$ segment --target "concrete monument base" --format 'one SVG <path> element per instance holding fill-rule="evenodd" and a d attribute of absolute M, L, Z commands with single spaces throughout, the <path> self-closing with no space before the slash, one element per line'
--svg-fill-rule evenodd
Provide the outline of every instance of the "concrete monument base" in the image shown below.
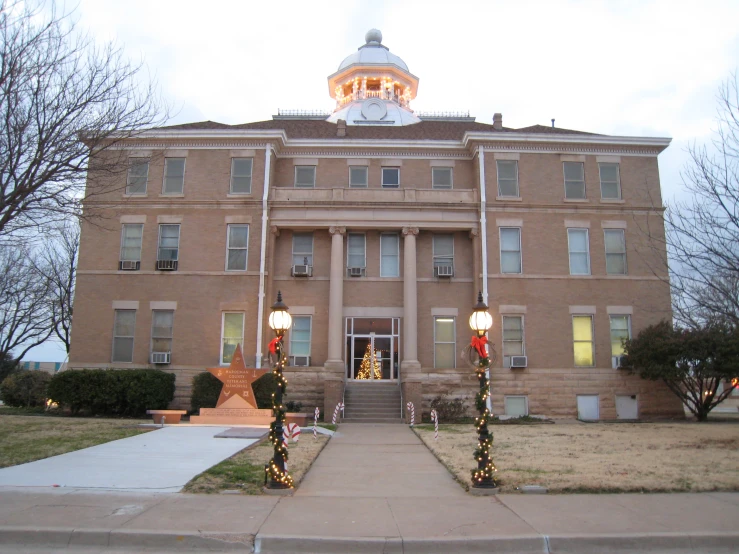
<path fill-rule="evenodd" d="M 272 410 L 268 409 L 232 408 L 201 408 L 198 416 L 194 415 L 190 417 L 190 422 L 196 424 L 252 425 L 269 425 L 273 419 Z"/>

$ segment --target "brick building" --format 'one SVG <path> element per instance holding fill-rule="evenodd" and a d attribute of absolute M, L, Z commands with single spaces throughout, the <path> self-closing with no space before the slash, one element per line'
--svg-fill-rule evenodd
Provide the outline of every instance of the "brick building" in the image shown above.
<path fill-rule="evenodd" d="M 537 125 L 519 129 L 506 128 L 499 113 L 489 125 L 468 116 L 416 114 L 410 109 L 419 84 L 404 62 L 382 45 L 380 32 L 372 30 L 359 50 L 345 59 L 327 81 L 337 108 L 330 115 L 281 112 L 271 120 L 232 126 L 208 121 L 149 130 L 115 147 L 127 165 L 117 188 L 87 204 L 106 216 L 106 228 L 83 224 L 70 367 L 154 367 L 177 374 L 176 407 L 188 407 L 191 378 L 205 368 L 228 363 L 236 344 L 241 343 L 246 359 L 264 367 L 271 333 L 266 317 L 279 289 L 295 320 L 286 340 L 290 358 L 288 399 L 331 410 L 347 386 L 388 383 L 424 410 L 440 394 L 473 399 L 475 374 L 459 357 L 471 335 L 467 320 L 481 290 L 495 321 L 489 335 L 498 355 L 491 372 L 493 413 L 620 418 L 682 415 L 681 403 L 660 383 L 647 382 L 618 369 L 621 339 L 670 315 L 669 287 L 653 272 L 664 253 L 645 233 L 663 234 L 657 155 L 670 144 L 665 138 L 608 136 Z"/>

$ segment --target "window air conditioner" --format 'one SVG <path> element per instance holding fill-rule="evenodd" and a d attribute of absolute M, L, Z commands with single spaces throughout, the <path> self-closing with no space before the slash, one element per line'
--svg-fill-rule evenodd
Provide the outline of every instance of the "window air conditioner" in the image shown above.
<path fill-rule="evenodd" d="M 151 364 L 169 364 L 170 362 L 171 352 L 151 352 Z"/>
<path fill-rule="evenodd" d="M 349 270 L 349 275 L 352 277 L 361 277 L 364 273 L 365 268 L 361 267 L 350 267 Z"/>
<path fill-rule="evenodd" d="M 616 369 L 620 369 L 624 367 L 626 356 L 612 356 L 612 368 Z"/>
<path fill-rule="evenodd" d="M 310 366 L 310 356 L 290 356 L 290 365 L 295 367 L 302 366 Z"/>
<path fill-rule="evenodd" d="M 452 277 L 454 273 L 453 266 L 451 265 L 442 265 L 435 267 L 435 272 L 437 277 Z"/>
<path fill-rule="evenodd" d="M 308 265 L 294 265 L 292 268 L 292 276 L 303 276 L 308 277 L 312 276 L 312 266 Z"/>
<path fill-rule="evenodd" d="M 125 270 L 132 271 L 139 270 L 140 266 L 140 262 L 138 261 L 120 261 L 119 265 L 119 269 L 121 270 Z"/>
<path fill-rule="evenodd" d="M 510 356 L 510 368 L 527 368 L 527 356 Z"/>
<path fill-rule="evenodd" d="M 168 271 L 173 271 L 177 270 L 178 262 L 177 260 L 157 260 L 156 267 L 157 270 Z"/>

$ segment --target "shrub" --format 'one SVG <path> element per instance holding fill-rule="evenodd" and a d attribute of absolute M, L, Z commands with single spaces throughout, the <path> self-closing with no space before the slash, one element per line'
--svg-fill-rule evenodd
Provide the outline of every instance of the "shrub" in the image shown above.
<path fill-rule="evenodd" d="M 7 377 L 20 369 L 20 360 L 13 358 L 12 354 L 6 353 L 0 353 L 0 384 Z"/>
<path fill-rule="evenodd" d="M 286 412 L 293 413 L 298 413 L 302 411 L 303 406 L 301 402 L 293 401 L 289 401 L 285 404 L 286 408 Z"/>
<path fill-rule="evenodd" d="M 257 380 L 252 385 L 253 390 L 256 400 L 258 409 L 272 409 L 272 395 L 274 392 L 276 383 L 272 373 L 268 372 Z"/>
<path fill-rule="evenodd" d="M 49 383 L 48 396 L 55 402 L 70 409 L 74 415 L 84 410 L 93 415 L 108 415 L 139 416 L 144 415 L 147 409 L 165 409 L 174 397 L 175 383 L 175 375 L 158 370 L 144 369 L 121 370 L 109 369 L 87 369 L 85 370 L 69 370 L 56 374 Z"/>
<path fill-rule="evenodd" d="M 223 383 L 217 378 L 209 372 L 203 372 L 194 377 L 192 382 L 191 405 L 191 409 L 192 413 L 197 413 L 202 408 L 213 408 L 215 407 L 222 388 Z"/>
<path fill-rule="evenodd" d="M 16 407 L 34 407 L 45 406 L 47 397 L 47 387 L 52 377 L 51 375 L 43 371 L 36 371 L 24 370 L 13 373 L 4 379 L 0 385 L 0 396 L 6 405 Z"/>
<path fill-rule="evenodd" d="M 466 409 L 465 407 L 464 400 L 459 398 L 451 399 L 445 394 L 433 399 L 431 403 L 431 409 L 435 409 L 438 415 L 440 422 L 446 423 L 450 423 L 458 421 L 464 417 Z"/>

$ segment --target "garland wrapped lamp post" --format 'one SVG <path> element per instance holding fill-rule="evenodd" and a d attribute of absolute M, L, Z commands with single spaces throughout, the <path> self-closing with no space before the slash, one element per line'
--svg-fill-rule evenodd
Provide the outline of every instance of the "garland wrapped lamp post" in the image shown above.
<path fill-rule="evenodd" d="M 286 357 L 283 351 L 283 336 L 292 324 L 292 318 L 288 312 L 288 308 L 282 300 L 281 292 L 278 291 L 276 303 L 271 306 L 272 311 L 269 317 L 269 324 L 276 334 L 276 338 L 269 343 L 269 352 L 275 356 L 275 362 L 272 372 L 276 385 L 275 391 L 272 396 L 272 408 L 275 419 L 270 426 L 269 440 L 273 443 L 274 451 L 273 457 L 265 467 L 265 484 L 268 489 L 289 489 L 293 487 L 293 479 L 288 473 L 286 466 L 288 455 L 287 449 L 283 442 L 283 429 L 286 411 L 283 401 L 283 396 L 286 390 L 287 382 L 282 372 L 286 362 Z"/>
<path fill-rule="evenodd" d="M 478 296 L 478 301 L 469 320 L 470 327 L 477 334 L 471 338 L 471 353 L 477 353 L 475 368 L 479 383 L 479 391 L 476 396 L 476 406 L 480 415 L 475 418 L 475 424 L 478 434 L 478 445 L 474 453 L 474 457 L 477 463 L 477 468 L 471 471 L 472 479 L 472 487 L 478 489 L 493 489 L 497 487 L 498 483 L 494 476 L 496 470 L 490 454 L 492 447 L 493 437 L 488 428 L 488 423 L 491 419 L 491 414 L 487 407 L 487 399 L 489 395 L 489 385 L 488 370 L 491 364 L 490 354 L 487 347 L 488 343 L 486 334 L 492 325 L 492 318 L 480 292 Z"/>

